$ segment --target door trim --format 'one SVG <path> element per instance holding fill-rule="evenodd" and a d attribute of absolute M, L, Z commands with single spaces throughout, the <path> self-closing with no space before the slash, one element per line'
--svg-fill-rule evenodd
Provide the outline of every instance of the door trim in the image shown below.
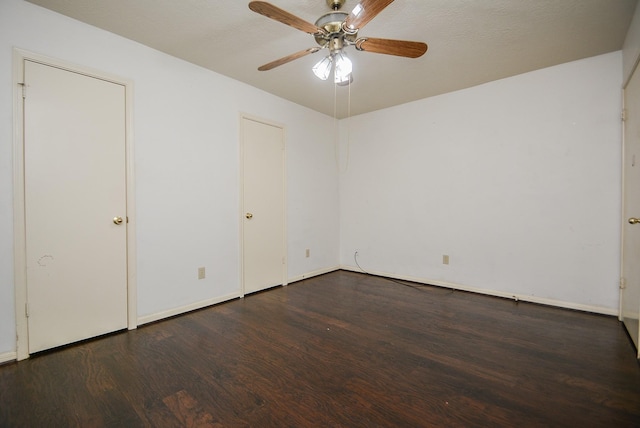
<path fill-rule="evenodd" d="M 623 120 L 622 125 L 622 130 L 621 147 L 622 155 L 620 160 L 622 165 L 621 170 L 621 211 L 620 234 L 620 258 L 619 269 L 620 275 L 618 291 L 619 291 L 618 320 L 623 323 L 623 299 L 625 278 L 624 277 L 624 254 L 625 238 L 624 234 L 625 224 L 626 202 L 625 195 L 626 185 L 625 187 L 626 160 L 625 151 L 626 147 L 625 130 L 625 125 Z M 624 115 L 625 107 L 625 95 L 626 83 L 621 90 L 621 96 L 622 102 L 621 109 Z"/>
<path fill-rule="evenodd" d="M 125 89 L 125 154 L 127 221 L 127 328 L 131 330 L 137 328 L 136 244 L 135 180 L 134 165 L 134 149 L 132 128 L 133 82 L 107 73 L 15 48 L 13 52 L 13 189 L 14 241 L 14 279 L 16 330 L 16 356 L 18 361 L 29 358 L 28 341 L 28 326 L 26 313 L 27 297 L 26 266 L 26 234 L 25 211 L 24 162 L 24 116 L 23 81 L 24 61 L 28 60 L 122 85 Z"/>
<path fill-rule="evenodd" d="M 640 64 L 640 56 L 639 56 L 626 81 L 621 88 L 621 110 L 622 118 L 621 147 L 622 151 L 621 162 L 622 166 L 621 171 L 621 202 L 620 245 L 620 280 L 618 289 L 619 293 L 618 321 L 624 322 L 623 311 L 624 288 L 626 288 L 626 279 L 624 276 L 625 243 L 626 243 L 625 233 L 627 201 L 625 195 L 626 187 L 625 180 L 627 167 L 626 166 L 626 148 L 627 144 L 626 125 L 626 108 L 627 104 L 626 95 L 626 90 L 630 83 L 633 76 L 636 71 L 640 72 L 638 68 Z M 640 358 L 640 348 L 638 351 Z"/>
<path fill-rule="evenodd" d="M 283 254 L 284 262 L 282 265 L 282 286 L 288 285 L 288 268 L 287 229 L 287 143 L 286 127 L 282 124 L 271 121 L 245 113 L 241 112 L 239 116 L 239 136 L 240 140 L 239 149 L 239 218 L 239 260 L 240 296 L 242 299 L 245 295 L 244 266 L 244 214 L 245 212 L 244 201 L 244 131 L 243 120 L 246 119 L 282 129 L 284 150 L 283 151 L 283 238 Z"/>

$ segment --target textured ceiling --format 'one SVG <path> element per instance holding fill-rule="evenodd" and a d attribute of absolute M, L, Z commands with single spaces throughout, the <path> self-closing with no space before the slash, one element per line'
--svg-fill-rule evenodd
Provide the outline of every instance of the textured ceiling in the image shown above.
<path fill-rule="evenodd" d="M 125 37 L 329 115 L 343 117 L 364 113 L 542 68 L 621 49 L 637 0 L 395 0 L 361 31 L 358 36 L 365 36 L 427 42 L 429 49 L 423 57 L 412 59 L 357 51 L 351 46 L 347 52 L 355 65 L 349 103 L 349 87 L 335 87 L 331 80 L 319 81 L 310 69 L 323 55 L 322 51 L 265 72 L 258 71 L 257 67 L 282 57 L 317 45 L 312 36 L 250 11 L 246 0 L 28 0 L 33 3 Z M 325 0 L 271 0 L 273 4 L 311 23 L 329 10 Z M 357 4 L 357 0 L 347 0 L 343 10 L 349 12 Z"/>

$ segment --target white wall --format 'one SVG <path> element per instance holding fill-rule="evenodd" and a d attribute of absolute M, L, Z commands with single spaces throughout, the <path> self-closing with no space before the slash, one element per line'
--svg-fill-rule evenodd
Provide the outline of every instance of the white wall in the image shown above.
<path fill-rule="evenodd" d="M 241 112 L 283 124 L 287 130 L 288 188 L 289 277 L 294 278 L 338 266 L 338 188 L 333 141 L 327 141 L 326 130 L 336 126 L 333 119 L 133 42 L 19 0 L 1 0 L 0 8 L 0 358 L 15 352 L 15 324 L 13 270 L 12 53 L 14 47 L 121 76 L 134 82 L 134 130 L 136 179 L 138 317 L 145 320 L 183 307 L 239 293 L 239 116 Z M 207 279 L 197 280 L 198 266 L 207 267 Z M 310 248 L 312 257 L 304 258 L 305 248 Z"/>
<path fill-rule="evenodd" d="M 621 126 L 620 119 L 622 62 L 620 51 L 521 75 L 452 93 L 343 120 L 341 154 L 344 160 L 348 146 L 350 157 L 348 169 L 341 177 L 341 264 L 355 269 L 354 251 L 363 270 L 468 289 L 614 314 L 618 308 L 619 242 L 621 191 Z M 450 255 L 450 265 L 442 265 L 442 254 Z"/>
<path fill-rule="evenodd" d="M 635 12 L 624 42 L 622 50 L 623 60 L 623 82 L 626 84 L 630 78 L 640 57 L 640 7 L 636 6 Z"/>

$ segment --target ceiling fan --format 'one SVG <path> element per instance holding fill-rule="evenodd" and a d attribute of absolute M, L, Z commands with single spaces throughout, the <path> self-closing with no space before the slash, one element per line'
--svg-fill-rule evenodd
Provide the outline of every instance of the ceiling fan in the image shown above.
<path fill-rule="evenodd" d="M 350 13 L 339 11 L 347 0 L 325 0 L 332 11 L 323 15 L 313 24 L 267 2 L 261 1 L 250 1 L 249 8 L 253 11 L 307 33 L 313 35 L 319 47 L 313 47 L 284 57 L 258 67 L 258 71 L 266 71 L 326 48 L 330 53 L 317 63 L 313 68 L 314 75 L 323 80 L 327 80 L 334 67 L 334 82 L 339 85 L 347 85 L 352 82 L 352 64 L 344 52 L 344 48 L 354 45 L 356 50 L 361 51 L 415 58 L 422 56 L 427 50 L 427 44 L 420 42 L 364 37 L 358 37 L 359 31 L 394 0 L 361 0 Z"/>

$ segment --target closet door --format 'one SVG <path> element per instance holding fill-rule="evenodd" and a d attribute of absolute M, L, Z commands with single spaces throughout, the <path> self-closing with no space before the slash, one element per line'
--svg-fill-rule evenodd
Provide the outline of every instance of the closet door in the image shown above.
<path fill-rule="evenodd" d="M 285 251 L 285 220 L 284 159 L 285 149 L 283 128 L 247 118 L 242 118 L 243 218 L 243 242 L 242 249 L 243 271 L 243 293 L 250 293 L 285 283 L 286 266 Z"/>
<path fill-rule="evenodd" d="M 31 353 L 85 339 L 127 327 L 127 248 L 125 98 L 125 86 L 82 74 L 27 60 L 24 64 L 25 99 L 24 104 L 24 156 L 28 347 Z"/>

